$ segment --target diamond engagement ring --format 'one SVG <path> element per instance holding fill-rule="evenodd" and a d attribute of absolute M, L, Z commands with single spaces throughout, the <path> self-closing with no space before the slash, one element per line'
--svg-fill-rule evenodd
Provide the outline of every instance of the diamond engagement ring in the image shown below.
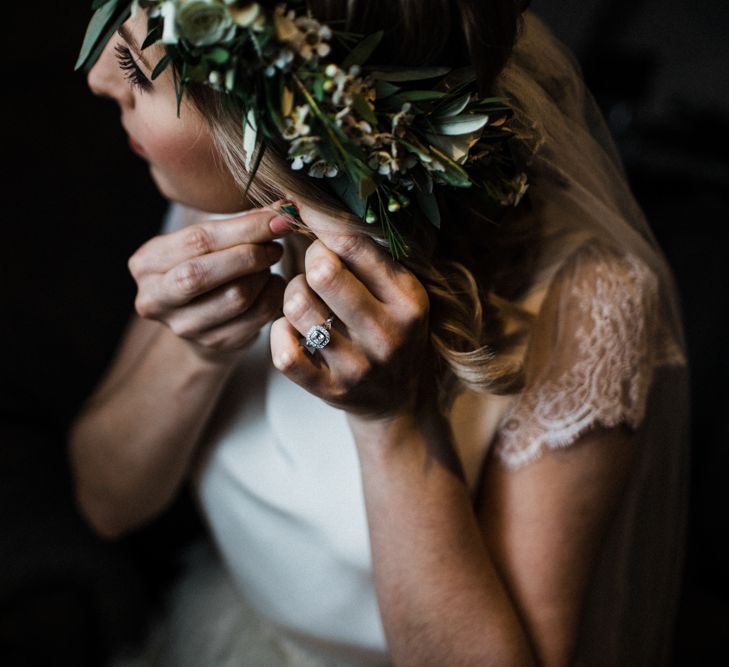
<path fill-rule="evenodd" d="M 303 342 L 307 350 L 312 354 L 326 347 L 329 343 L 331 339 L 331 335 L 330 331 L 335 316 L 329 316 L 322 324 L 312 326 L 309 330 Z"/>

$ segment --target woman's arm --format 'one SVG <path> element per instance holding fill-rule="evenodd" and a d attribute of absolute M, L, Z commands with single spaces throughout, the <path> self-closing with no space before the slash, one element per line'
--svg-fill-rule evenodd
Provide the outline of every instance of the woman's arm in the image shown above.
<path fill-rule="evenodd" d="M 152 238 L 130 258 L 129 267 L 138 285 L 137 312 L 108 375 L 89 400 L 70 430 L 69 451 L 79 508 L 99 534 L 112 540 L 156 516 L 172 501 L 187 472 L 197 444 L 221 392 L 235 364 L 265 324 L 279 314 L 285 281 L 268 270 L 281 256 L 281 246 L 270 242 L 278 236 L 268 227 L 276 212 L 263 210 L 225 221 L 202 221 L 175 232 Z"/>
<path fill-rule="evenodd" d="M 372 552 L 375 586 L 391 655 L 396 666 L 568 665 L 576 642 L 580 609 L 607 521 L 623 489 L 634 439 L 626 427 L 589 431 L 564 452 L 549 452 L 519 472 L 503 473 L 490 460 L 482 491 L 485 505 L 476 511 L 460 470 L 449 423 L 436 409 L 437 395 L 427 351 L 430 313 L 428 293 L 416 277 L 366 239 L 337 230 L 336 219 L 299 205 L 302 217 L 319 238 L 307 250 L 304 275 L 291 280 L 284 296 L 284 317 L 273 323 L 271 333 L 272 359 L 277 368 L 311 393 L 346 411 L 359 453 Z M 599 359 L 588 358 L 579 368 L 581 380 L 587 366 L 616 375 L 617 387 L 625 392 L 621 374 L 637 371 L 630 337 L 617 346 L 612 332 L 625 330 L 628 322 L 641 327 L 643 312 L 632 293 L 635 280 L 624 280 L 620 264 L 593 262 L 589 253 L 586 262 L 576 260 L 559 273 L 560 283 L 545 298 L 531 338 L 536 344 L 527 351 L 526 385 L 537 398 L 546 382 L 578 363 L 575 352 L 586 347 Z M 640 423 L 639 411 L 626 410 L 612 384 L 609 396 L 596 397 L 592 423 Z M 312 358 L 298 342 L 311 326 L 326 319 L 335 315 L 330 341 Z M 608 275 L 630 290 L 606 301 L 603 295 Z M 580 338 L 596 320 L 604 327 L 586 344 Z M 519 416 L 529 424 L 539 425 L 539 411 L 524 410 Z M 563 309 L 562 293 L 577 301 Z M 586 305 L 595 304 L 597 319 Z M 607 345 L 599 350 L 595 338 Z"/>
<path fill-rule="evenodd" d="M 106 379 L 91 397 L 75 420 L 69 435 L 68 450 L 75 483 L 75 492 L 79 508 L 91 525 L 104 538 L 115 539 L 138 527 L 163 511 L 173 499 L 187 471 L 197 443 L 232 367 L 230 363 L 217 363 L 205 360 L 191 350 L 189 345 L 160 323 L 145 320 L 135 316 L 118 355 Z"/>
<path fill-rule="evenodd" d="M 522 665 L 568 665 L 575 643 L 581 605 L 597 550 L 609 516 L 621 492 L 631 450 L 629 432 L 621 428 L 591 432 L 566 452 L 549 455 L 521 471 L 508 471 L 491 461 L 483 481 L 482 500 L 478 519 L 454 453 L 448 424 L 417 421 L 411 417 L 397 418 L 386 424 L 359 421 L 349 416 L 360 459 L 371 542 L 375 585 L 393 665 L 517 666 Z"/>

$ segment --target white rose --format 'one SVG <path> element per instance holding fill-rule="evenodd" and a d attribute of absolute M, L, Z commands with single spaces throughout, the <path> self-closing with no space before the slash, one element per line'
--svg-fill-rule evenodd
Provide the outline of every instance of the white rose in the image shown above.
<path fill-rule="evenodd" d="M 191 43 L 197 46 L 207 46 L 223 41 L 230 36 L 231 29 L 233 25 L 229 11 L 221 0 L 181 0 L 177 3 L 176 24 L 180 34 Z"/>
<path fill-rule="evenodd" d="M 163 35 L 161 41 L 165 44 L 176 44 L 179 40 L 176 24 L 176 4 L 171 0 L 163 3 L 159 9 L 159 12 L 163 20 Z"/>

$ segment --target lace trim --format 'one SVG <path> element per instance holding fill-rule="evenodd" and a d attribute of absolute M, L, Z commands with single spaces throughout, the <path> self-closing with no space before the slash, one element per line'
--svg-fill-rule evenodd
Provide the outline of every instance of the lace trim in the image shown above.
<path fill-rule="evenodd" d="M 624 421 L 635 430 L 644 418 L 648 394 L 655 369 L 662 365 L 684 365 L 686 360 L 679 346 L 667 337 L 656 321 L 658 310 L 658 280 L 654 273 L 639 259 L 630 255 L 605 257 L 597 245 L 589 244 L 576 253 L 587 257 L 589 264 L 587 275 L 580 273 L 567 298 L 577 307 L 579 325 L 574 335 L 578 361 L 552 379 L 547 379 L 524 391 L 501 421 L 493 453 L 509 468 L 515 469 L 537 460 L 545 451 L 569 446 L 598 422 L 606 427 L 613 427 Z"/>

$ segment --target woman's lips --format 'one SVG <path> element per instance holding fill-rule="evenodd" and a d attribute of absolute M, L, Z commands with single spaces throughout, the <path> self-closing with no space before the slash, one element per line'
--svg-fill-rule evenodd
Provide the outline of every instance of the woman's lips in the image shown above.
<path fill-rule="evenodd" d="M 128 134 L 128 142 L 131 149 L 135 153 L 141 157 L 146 159 L 146 154 L 140 144 L 139 144 Z"/>

